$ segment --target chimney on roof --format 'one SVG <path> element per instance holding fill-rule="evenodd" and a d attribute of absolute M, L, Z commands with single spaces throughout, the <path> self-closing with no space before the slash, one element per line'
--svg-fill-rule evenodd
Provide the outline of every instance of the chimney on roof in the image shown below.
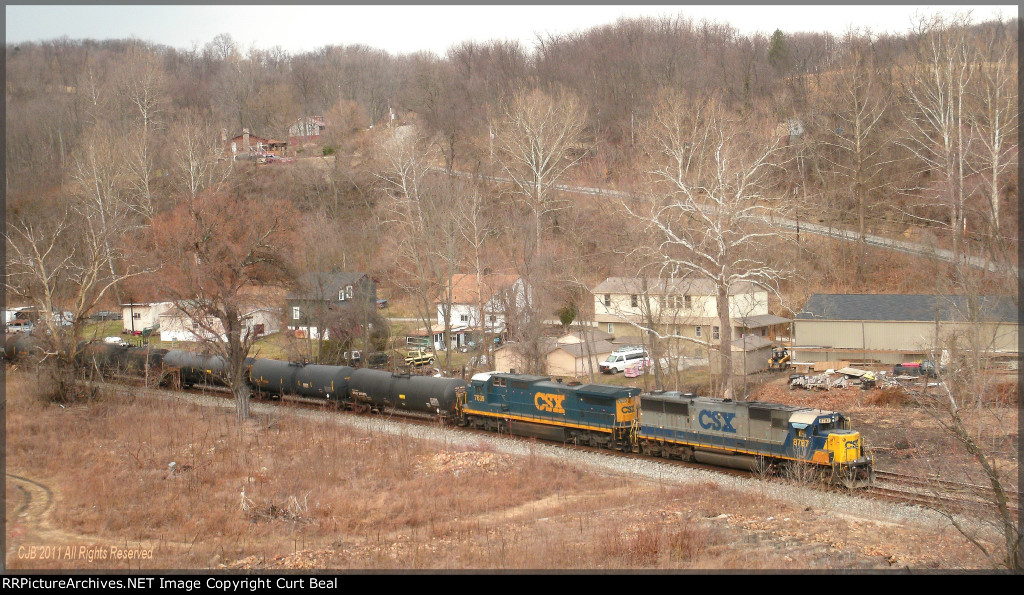
<path fill-rule="evenodd" d="M 250 132 L 248 128 L 243 128 L 242 132 L 243 134 L 243 146 L 247 148 L 250 146 Z"/>

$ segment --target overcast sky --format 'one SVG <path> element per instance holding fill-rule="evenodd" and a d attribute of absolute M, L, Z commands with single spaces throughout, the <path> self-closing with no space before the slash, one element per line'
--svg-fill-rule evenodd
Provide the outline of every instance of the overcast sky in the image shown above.
<path fill-rule="evenodd" d="M 693 5 L 619 6 L 613 5 L 419 6 L 246 6 L 129 6 L 6 6 L 6 42 L 38 41 L 67 36 L 73 39 L 118 39 L 131 37 L 184 49 L 206 44 L 220 33 L 228 33 L 243 49 L 280 47 L 292 55 L 327 45 L 365 44 L 395 54 L 429 50 L 441 55 L 452 45 L 466 40 L 514 39 L 531 49 L 538 34 L 569 33 L 616 21 L 619 17 L 677 15 L 728 23 L 743 33 L 783 31 L 828 31 L 839 35 L 850 26 L 868 27 L 877 32 L 905 32 L 915 14 L 948 13 L 971 10 L 975 21 L 987 20 L 1000 13 L 1007 20 L 1017 15 L 1017 6 L 889 6 L 885 5 L 837 6 L 707 6 Z"/>

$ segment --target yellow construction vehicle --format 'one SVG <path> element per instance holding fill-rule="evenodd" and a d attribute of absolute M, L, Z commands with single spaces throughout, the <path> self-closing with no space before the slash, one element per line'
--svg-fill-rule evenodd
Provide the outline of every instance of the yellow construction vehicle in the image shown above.
<path fill-rule="evenodd" d="M 788 350 L 785 346 L 773 347 L 771 359 L 769 365 L 769 370 L 777 370 L 782 371 L 788 369 L 791 358 Z"/>

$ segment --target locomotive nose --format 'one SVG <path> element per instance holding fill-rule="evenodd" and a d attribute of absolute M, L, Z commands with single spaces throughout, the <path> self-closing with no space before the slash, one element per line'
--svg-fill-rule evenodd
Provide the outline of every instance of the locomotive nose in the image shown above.
<path fill-rule="evenodd" d="M 856 461 L 861 458 L 862 454 L 861 443 L 861 437 L 859 432 L 848 430 L 840 430 L 830 433 L 826 442 L 826 450 L 833 452 L 833 462 L 838 463 L 848 463 Z"/>

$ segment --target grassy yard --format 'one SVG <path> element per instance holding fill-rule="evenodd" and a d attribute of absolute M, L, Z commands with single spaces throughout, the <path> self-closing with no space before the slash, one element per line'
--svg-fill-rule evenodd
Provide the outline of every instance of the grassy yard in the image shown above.
<path fill-rule="evenodd" d="M 110 321 L 89 321 L 84 324 L 81 337 L 85 340 L 102 340 L 108 336 L 121 336 L 122 320 L 112 320 Z"/>
<path fill-rule="evenodd" d="M 200 349 L 199 344 L 192 342 L 170 341 L 161 341 L 158 331 L 147 337 L 122 334 L 123 320 L 113 321 L 90 321 L 85 324 L 81 333 L 81 339 L 89 341 L 101 341 L 107 337 L 119 337 L 126 342 L 138 346 L 148 345 L 156 348 L 171 349 L 196 350 Z M 252 351 L 253 356 L 277 359 L 288 359 L 289 355 L 288 351 L 289 339 L 286 334 L 280 332 L 266 335 L 258 340 Z"/>

